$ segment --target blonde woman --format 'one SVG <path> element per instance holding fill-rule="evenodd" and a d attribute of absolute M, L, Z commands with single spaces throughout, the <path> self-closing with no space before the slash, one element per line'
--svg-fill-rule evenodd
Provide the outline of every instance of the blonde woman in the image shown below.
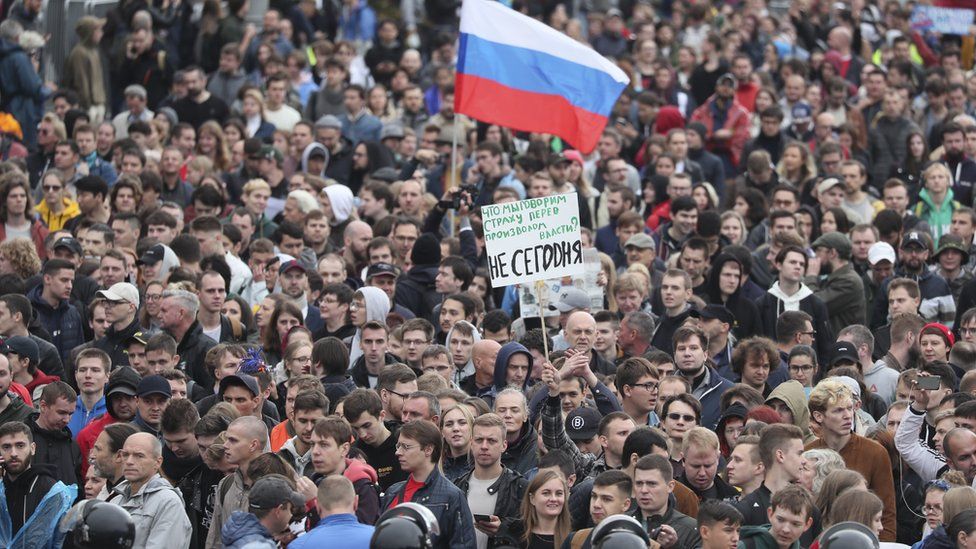
<path fill-rule="evenodd" d="M 227 171 L 231 166 L 229 149 L 224 131 L 216 121 L 210 120 L 201 125 L 197 142 L 197 156 L 204 156 L 210 159 L 213 163 L 213 167 L 220 171 Z"/>
<path fill-rule="evenodd" d="M 41 222 L 45 224 L 50 232 L 62 229 L 67 221 L 81 214 L 78 204 L 67 195 L 63 173 L 56 169 L 52 169 L 44 173 L 41 179 L 41 188 L 43 195 L 43 199 L 34 209 Z"/>
<path fill-rule="evenodd" d="M 721 235 L 727 239 L 729 245 L 743 245 L 748 235 L 745 221 L 740 213 L 729 209 L 720 216 L 720 229 Z"/>
<path fill-rule="evenodd" d="M 264 98 L 259 90 L 253 88 L 245 91 L 242 101 L 242 110 L 245 120 L 247 137 L 259 139 L 265 141 L 270 140 L 273 136 L 275 127 L 264 119 Z"/>
<path fill-rule="evenodd" d="M 933 162 L 923 172 L 924 189 L 919 192 L 919 200 L 914 209 L 914 213 L 920 220 L 928 223 L 933 240 L 937 242 L 940 237 L 948 232 L 951 224 L 952 213 L 962 205 L 955 200 L 952 189 L 953 183 L 953 175 L 945 164 L 938 162 Z"/>

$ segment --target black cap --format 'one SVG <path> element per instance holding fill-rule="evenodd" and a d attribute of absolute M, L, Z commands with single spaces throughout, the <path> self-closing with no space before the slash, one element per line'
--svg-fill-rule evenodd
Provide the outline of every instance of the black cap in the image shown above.
<path fill-rule="evenodd" d="M 83 249 L 79 241 L 73 237 L 67 236 L 58 239 L 53 246 L 54 251 L 60 248 L 66 248 L 74 254 L 79 255 L 83 255 Z"/>
<path fill-rule="evenodd" d="M 734 326 L 736 322 L 734 315 L 723 305 L 714 304 L 710 304 L 700 311 L 700 318 L 707 320 L 710 319 L 717 319 L 722 322 L 730 324 L 730 326 Z"/>
<path fill-rule="evenodd" d="M 153 265 L 163 260 L 165 255 L 165 249 L 163 243 L 154 245 L 144 252 L 137 262 L 139 264 L 146 264 Z"/>
<path fill-rule="evenodd" d="M 137 396 L 144 397 L 155 394 L 161 394 L 170 399 L 172 395 L 169 382 L 163 377 L 159 375 L 150 375 L 142 379 L 139 384 L 137 390 Z"/>
<path fill-rule="evenodd" d="M 903 236 L 901 243 L 900 248 L 904 249 L 911 245 L 916 245 L 923 249 L 930 250 L 929 242 L 925 234 L 919 231 L 910 231 Z"/>
<path fill-rule="evenodd" d="M 224 377 L 220 380 L 219 387 L 219 393 L 222 394 L 228 386 L 242 386 L 246 388 L 255 396 L 260 395 L 260 390 L 256 378 L 248 374 L 236 373 Z"/>
<path fill-rule="evenodd" d="M 263 144 L 261 140 L 256 138 L 250 138 L 244 141 L 244 155 L 249 158 L 256 159 L 262 148 Z"/>
<path fill-rule="evenodd" d="M 833 344 L 831 351 L 829 364 L 830 368 L 843 361 L 850 361 L 858 365 L 860 361 L 856 347 L 852 343 L 840 341 Z"/>
<path fill-rule="evenodd" d="M 568 414 L 565 421 L 565 430 L 570 439 L 574 441 L 587 441 L 593 438 L 597 434 L 599 425 L 602 417 L 598 411 L 589 407 L 579 407 Z"/>
<path fill-rule="evenodd" d="M 139 385 L 142 377 L 130 366 L 123 366 L 114 370 L 111 374 L 107 386 L 106 397 L 116 393 L 132 396 L 136 396 Z"/>
<path fill-rule="evenodd" d="M 377 276 L 391 276 L 395 278 L 399 276 L 399 269 L 394 265 L 385 262 L 381 262 L 369 266 L 366 276 L 367 280 Z"/>
<path fill-rule="evenodd" d="M 38 365 L 40 360 L 39 355 L 39 348 L 36 342 L 28 336 L 13 336 L 8 338 L 4 341 L 6 348 L 5 353 L 14 353 L 21 357 L 25 357 L 29 359 L 29 363 L 34 366 Z"/>

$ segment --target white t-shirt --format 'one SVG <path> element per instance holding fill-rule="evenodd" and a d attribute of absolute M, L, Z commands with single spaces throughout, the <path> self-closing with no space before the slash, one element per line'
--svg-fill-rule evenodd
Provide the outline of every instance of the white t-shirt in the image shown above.
<path fill-rule="evenodd" d="M 497 478 L 486 480 L 477 480 L 472 473 L 469 479 L 469 487 L 467 495 L 468 503 L 472 514 L 479 514 L 490 515 L 494 513 L 498 493 L 497 491 L 493 494 L 489 494 L 488 488 L 499 480 Z M 479 530 L 475 529 L 476 541 L 478 549 L 486 549 L 488 541 L 488 536 Z"/>

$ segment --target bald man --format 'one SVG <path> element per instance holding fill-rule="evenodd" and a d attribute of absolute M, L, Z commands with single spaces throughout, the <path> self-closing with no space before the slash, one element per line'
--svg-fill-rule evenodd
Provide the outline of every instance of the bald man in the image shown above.
<path fill-rule="evenodd" d="M 180 548 L 189 546 L 192 530 L 191 523 L 185 512 L 182 497 L 172 485 L 159 474 L 162 461 L 162 445 L 156 437 L 148 433 L 136 433 L 127 438 L 121 452 L 124 480 L 113 490 L 122 497 L 112 501 L 127 510 L 135 522 L 136 532 L 134 547 L 155 548 Z"/>
<path fill-rule="evenodd" d="M 343 235 L 343 257 L 348 264 L 356 266 L 354 272 L 358 273 L 368 265 L 368 252 L 367 248 L 369 243 L 373 237 L 373 231 L 371 225 L 359 220 L 354 220 L 347 225 Z"/>
<path fill-rule="evenodd" d="M 484 398 L 492 394 L 494 387 L 494 371 L 496 358 L 501 348 L 500 344 L 492 340 L 484 339 L 474 343 L 472 350 L 472 362 L 476 372 L 461 380 L 460 388 L 470 395 Z"/>
<path fill-rule="evenodd" d="M 213 517 L 206 543 L 207 548 L 222 548 L 221 529 L 234 511 L 247 511 L 246 505 L 247 495 L 251 481 L 246 474 L 249 465 L 254 459 L 267 450 L 269 438 L 267 427 L 263 421 L 253 416 L 244 416 L 233 421 L 226 430 L 225 455 L 228 462 L 237 466 L 237 471 L 231 476 L 223 478 L 215 491 L 215 499 Z M 231 483 L 228 488 L 225 483 Z"/>
<path fill-rule="evenodd" d="M 950 468 L 964 474 L 968 484 L 972 485 L 976 476 L 976 434 L 966 428 L 959 427 L 949 431 L 944 438 L 943 443 L 947 464 Z"/>
<path fill-rule="evenodd" d="M 590 355 L 590 368 L 593 372 L 605 375 L 614 374 L 617 366 L 607 360 L 599 353 L 592 349 L 596 338 L 596 321 L 590 313 L 583 311 L 571 313 L 567 321 L 565 331 L 565 336 L 569 349 L 573 349 L 577 352 Z"/>

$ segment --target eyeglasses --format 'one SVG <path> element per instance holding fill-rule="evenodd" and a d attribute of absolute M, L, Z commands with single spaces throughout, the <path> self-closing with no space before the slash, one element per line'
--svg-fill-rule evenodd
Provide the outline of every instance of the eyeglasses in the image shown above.
<path fill-rule="evenodd" d="M 814 369 L 814 365 L 792 365 L 788 368 L 790 372 L 809 372 Z"/>
<path fill-rule="evenodd" d="M 311 362 L 311 357 L 309 356 L 302 356 L 300 357 L 295 357 L 291 359 L 293 362 L 300 363 L 306 363 Z"/>
<path fill-rule="evenodd" d="M 59 191 L 63 188 L 62 187 L 58 185 L 43 185 L 42 187 L 45 192 L 54 191 Z"/>
<path fill-rule="evenodd" d="M 926 505 L 922 507 L 923 515 L 927 515 L 935 513 L 942 513 L 943 509 L 942 510 L 942 505 Z"/>
<path fill-rule="evenodd" d="M 409 347 L 422 346 L 428 343 L 426 340 L 418 339 L 404 339 L 402 343 L 404 346 Z"/>
<path fill-rule="evenodd" d="M 659 387 L 659 382 L 647 382 L 645 383 L 633 384 L 632 387 L 639 387 L 649 392 L 656 392 Z"/>
<path fill-rule="evenodd" d="M 816 337 L 817 333 L 816 330 L 810 330 L 812 331 L 808 331 L 798 332 L 802 335 L 804 335 L 812 337 Z"/>
<path fill-rule="evenodd" d="M 687 415 L 676 413 L 668 413 L 667 418 L 673 421 L 677 421 L 681 420 L 685 422 L 697 422 L 697 417 L 693 415 Z"/>
<path fill-rule="evenodd" d="M 409 396 L 408 395 L 400 393 L 390 389 L 387 389 L 387 393 L 388 392 L 397 396 L 401 398 L 401 399 L 405 399 Z"/>
<path fill-rule="evenodd" d="M 395 444 L 395 450 L 400 451 L 400 450 L 404 451 L 408 451 L 413 449 L 417 447 L 417 445 L 409 445 L 402 443 L 399 443 Z"/>
<path fill-rule="evenodd" d="M 976 334 L 976 327 L 963 327 L 959 329 L 961 335 L 972 335 Z"/>

